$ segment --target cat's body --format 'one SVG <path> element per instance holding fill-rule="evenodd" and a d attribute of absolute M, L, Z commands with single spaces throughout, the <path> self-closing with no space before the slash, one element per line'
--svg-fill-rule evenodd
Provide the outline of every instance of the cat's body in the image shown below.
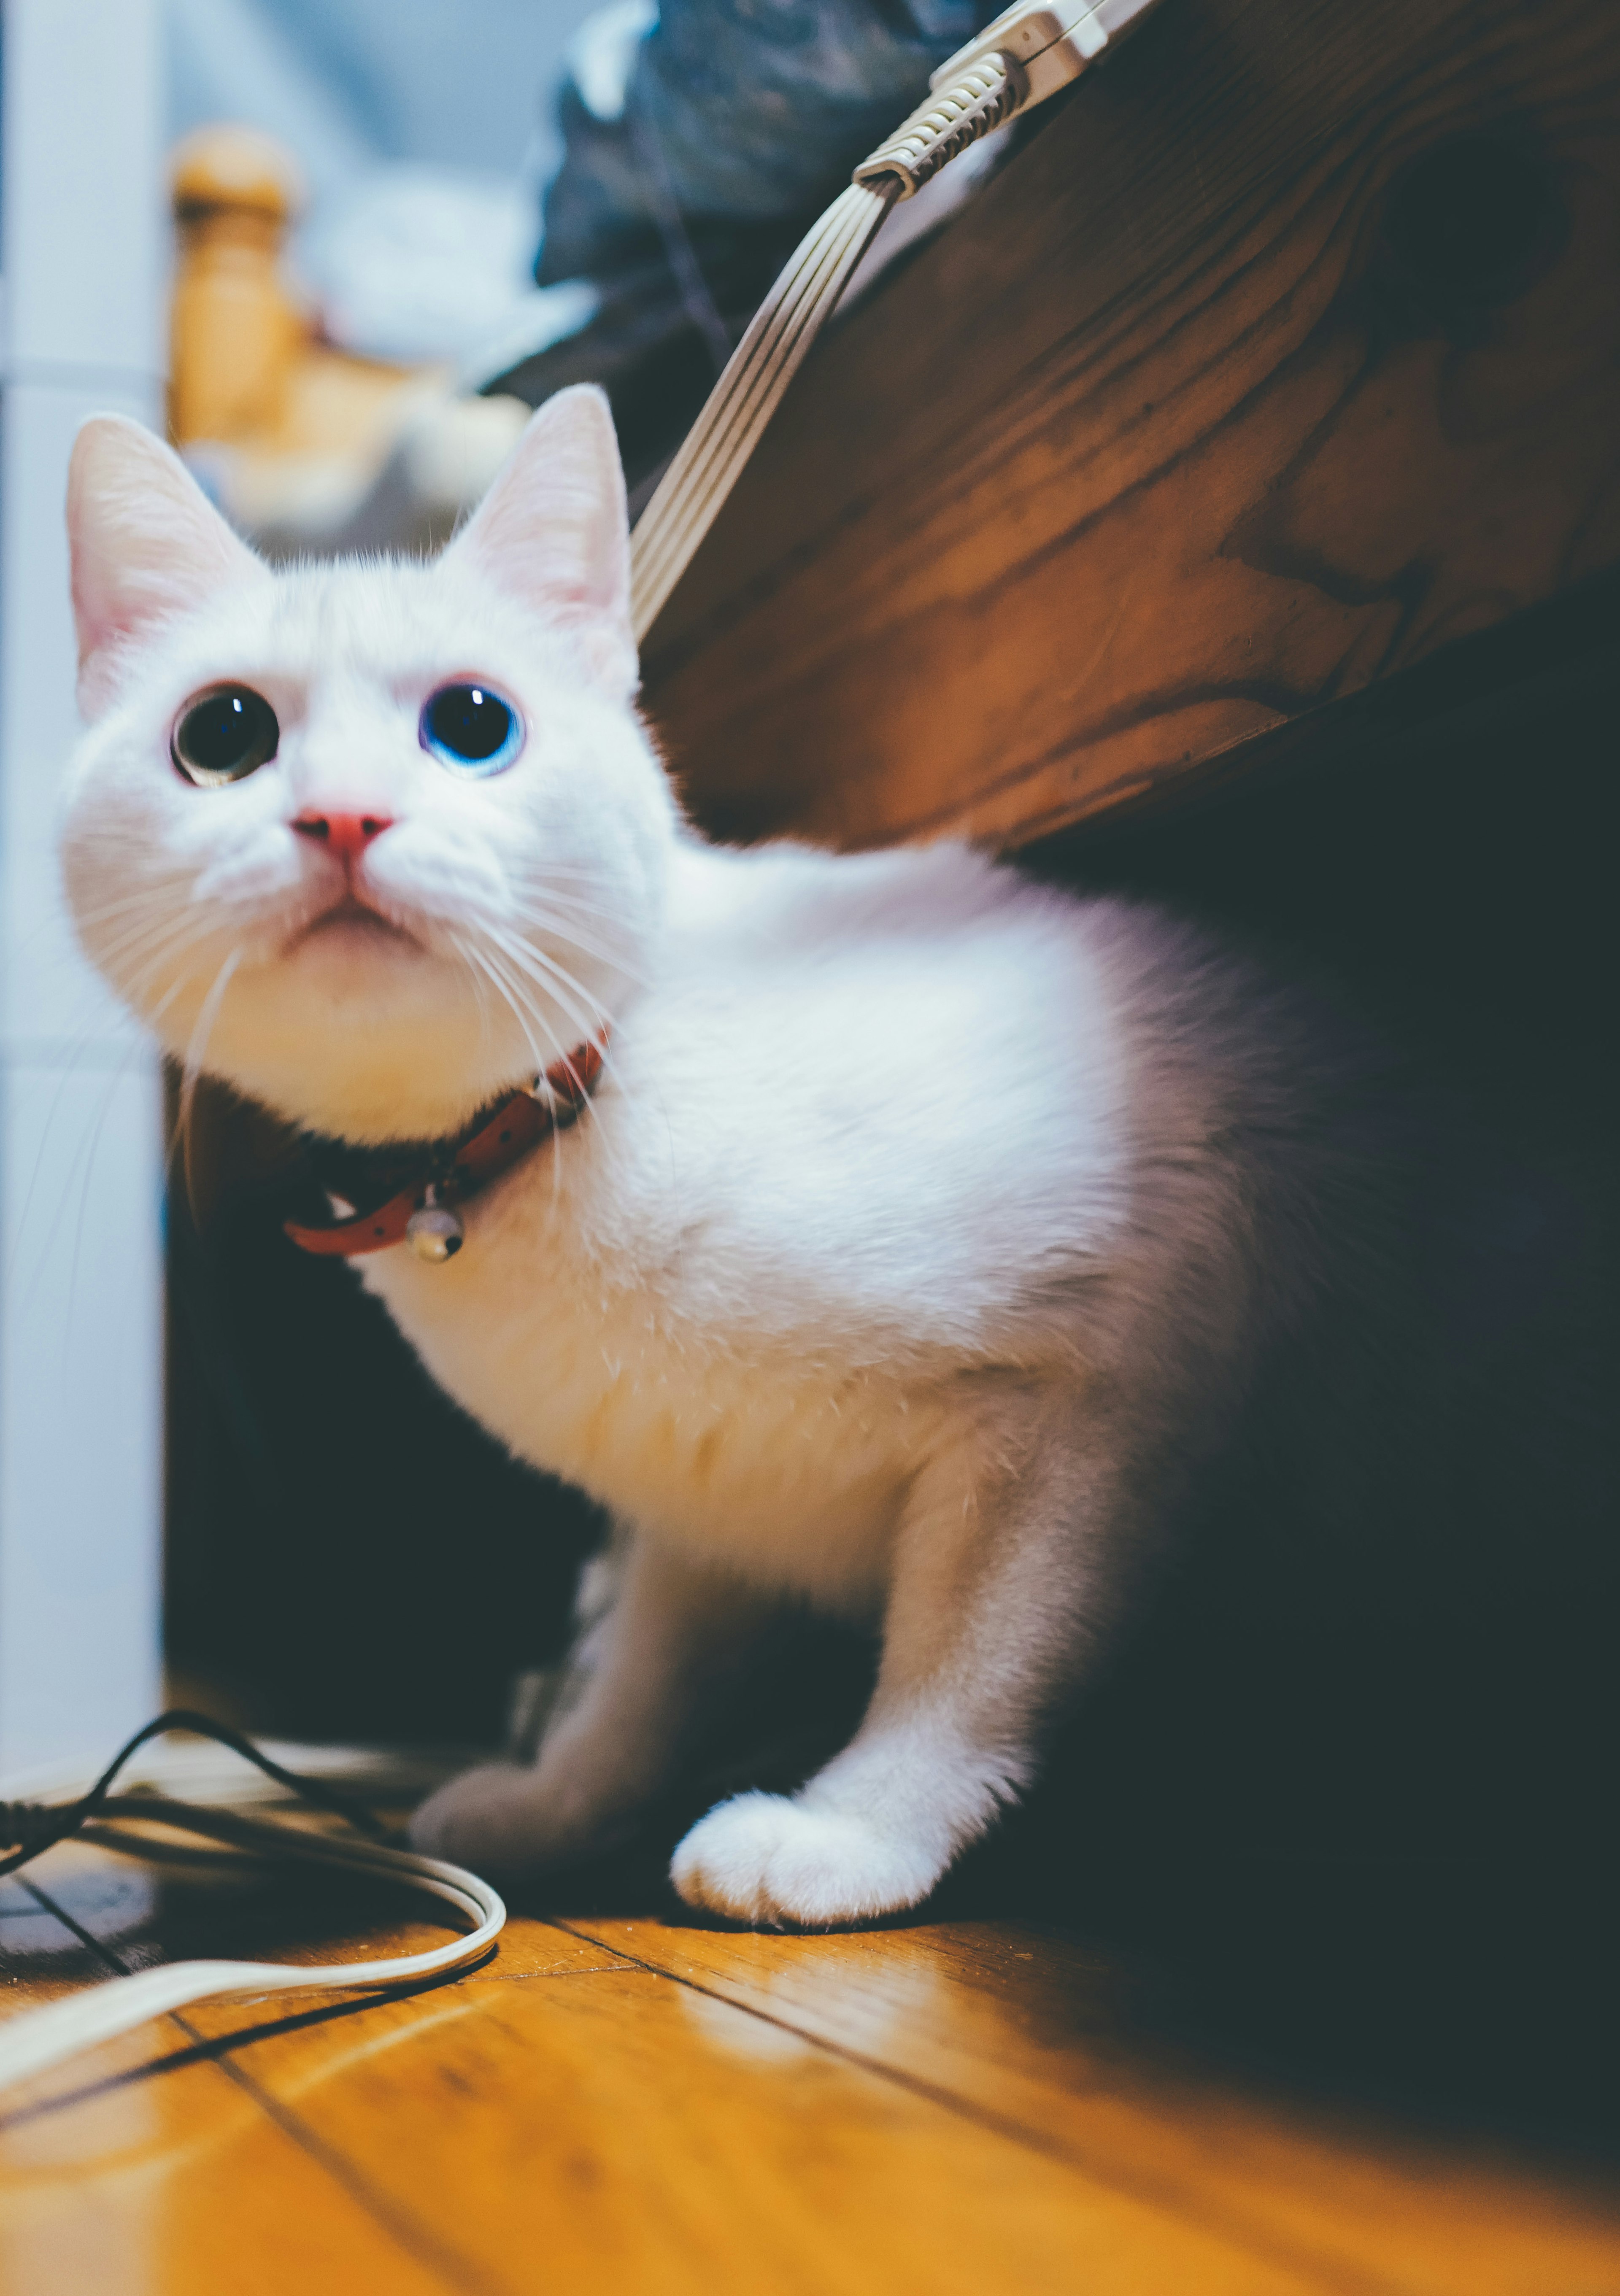
<path fill-rule="evenodd" d="M 650 980 L 619 1021 L 589 1118 L 553 1159 L 535 1159 L 468 1210 L 472 1244 L 447 1274 L 399 1252 L 365 1262 L 365 1273 L 445 1386 L 522 1456 L 582 1485 L 620 1514 L 752 1583 L 853 1612 L 880 1604 L 903 1495 L 950 1421 L 953 1382 L 996 1370 L 1072 1384 L 1081 1374 L 1087 1285 L 1114 1267 L 1126 1212 L 1126 1078 L 1109 962 L 1125 919 L 1093 920 L 1093 947 L 1073 905 L 953 848 L 843 862 L 805 851 L 732 856 L 682 840 L 672 851 L 671 898 Z"/>
<path fill-rule="evenodd" d="M 1410 1279 L 1411 1181 L 1394 1108 L 1353 1035 L 1337 1043 L 1298 999 L 1150 907 L 1071 898 L 955 847 L 870 857 L 713 850 L 680 826 L 629 701 L 621 499 L 597 402 L 575 393 L 545 411 L 487 508 L 440 567 L 262 572 L 128 426 L 100 425 L 82 457 L 73 525 L 88 709 L 65 853 L 86 945 L 170 1046 L 300 1123 L 362 1143 L 449 1135 L 558 1053 L 611 1023 L 602 1086 L 580 1120 L 465 1205 L 466 1248 L 438 1266 L 398 1245 L 359 1264 L 441 1385 L 522 1457 L 584 1486 L 627 1529 L 621 1589 L 535 1767 L 477 1770 L 436 1796 L 417 1822 L 425 1845 L 501 1871 L 572 1854 L 658 1788 L 682 1751 L 687 1721 L 766 1607 L 786 1596 L 883 1624 L 884 1659 L 871 1710 L 853 1743 L 794 1798 L 745 1795 L 710 1814 L 677 1853 L 676 1881 L 691 1899 L 752 1919 L 841 1920 L 914 1903 L 1033 1771 L 1041 1730 L 1250 1410 L 1264 1367 L 1336 1324 L 1341 1357 L 1375 1352 Z M 275 757 L 228 785 L 190 787 L 163 753 L 188 698 L 224 679 L 267 695 L 281 726 Z M 440 680 L 477 676 L 510 696 L 530 731 L 510 771 L 460 780 L 417 743 L 417 715 Z"/>

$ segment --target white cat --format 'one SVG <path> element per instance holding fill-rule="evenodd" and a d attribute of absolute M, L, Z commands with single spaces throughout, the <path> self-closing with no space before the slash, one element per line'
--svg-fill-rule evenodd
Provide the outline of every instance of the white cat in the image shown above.
<path fill-rule="evenodd" d="M 355 1144 L 448 1141 L 558 1058 L 608 1031 L 602 1083 L 585 1112 L 461 1206 L 466 1248 L 438 1265 L 399 1242 L 357 1263 L 439 1382 L 522 1458 L 577 1482 L 607 1506 L 629 1537 L 617 1602 L 591 1636 L 587 1684 L 530 1767 L 480 1767 L 434 1796 L 415 1827 L 422 1846 L 498 1874 L 564 1857 L 648 1798 L 681 1755 L 685 1722 L 760 1615 L 785 1595 L 883 1623 L 876 1693 L 852 1743 L 793 1797 L 746 1792 L 711 1810 L 678 1847 L 673 1879 L 688 1901 L 755 1922 L 834 1923 L 914 1905 L 1032 1775 L 1042 1722 L 1086 1668 L 1139 1558 L 1161 1545 L 1187 1488 L 1223 1448 L 1257 1363 L 1324 1285 L 1327 1228 L 1350 1226 L 1382 1185 L 1320 1120 L 1332 1085 L 1287 997 L 1154 909 L 1045 889 L 959 845 L 847 857 L 794 847 L 717 850 L 685 826 L 634 701 L 624 491 L 604 400 L 572 390 L 541 409 L 481 510 L 440 561 L 268 570 L 230 534 L 168 449 L 127 421 L 100 417 L 80 433 L 69 499 L 86 734 L 71 770 L 65 873 L 85 947 L 170 1051 L 308 1129 Z"/>

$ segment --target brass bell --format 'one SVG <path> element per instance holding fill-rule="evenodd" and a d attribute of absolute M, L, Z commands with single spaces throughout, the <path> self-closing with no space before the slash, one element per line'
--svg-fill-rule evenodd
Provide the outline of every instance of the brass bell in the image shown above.
<path fill-rule="evenodd" d="M 442 1263 L 453 1257 L 461 1248 L 465 1237 L 463 1223 L 454 1210 L 437 1202 L 435 1189 L 428 1188 L 424 1204 L 412 1213 L 407 1226 L 406 1237 L 418 1257 L 428 1263 Z"/>

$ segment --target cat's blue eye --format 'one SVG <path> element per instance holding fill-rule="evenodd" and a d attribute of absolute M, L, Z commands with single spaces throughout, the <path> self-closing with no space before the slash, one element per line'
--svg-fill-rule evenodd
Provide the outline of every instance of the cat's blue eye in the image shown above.
<path fill-rule="evenodd" d="M 487 775 L 500 772 L 514 761 L 523 744 L 523 725 L 516 708 L 491 686 L 469 681 L 448 684 L 431 694 L 421 713 L 419 737 L 422 747 L 442 764 L 465 775 Z"/>

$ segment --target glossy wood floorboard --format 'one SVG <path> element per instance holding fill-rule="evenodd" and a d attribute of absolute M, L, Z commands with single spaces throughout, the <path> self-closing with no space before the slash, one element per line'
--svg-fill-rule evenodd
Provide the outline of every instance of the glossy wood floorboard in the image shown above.
<path fill-rule="evenodd" d="M 150 2027 L 0 2099 L 0 2288 L 5 2296 L 416 2296 L 425 2291 L 693 2296 L 1297 2296 L 1303 2291 L 1472 2296 L 1620 2296 L 1620 2207 L 1611 2188 L 1472 2144 L 1298 2103 L 1161 2050 L 1135 2030 L 1111 1959 L 1039 1926 L 964 1920 L 831 1938 L 756 1937 L 646 1918 L 514 1920 L 496 1956 L 470 1978 L 406 1997 L 217 2005 Z M 321 1881 L 174 1874 L 71 1844 L 0 1889 L 0 2013 L 158 1960 L 202 1953 L 328 1960 L 430 1941 L 410 1899 Z"/>

